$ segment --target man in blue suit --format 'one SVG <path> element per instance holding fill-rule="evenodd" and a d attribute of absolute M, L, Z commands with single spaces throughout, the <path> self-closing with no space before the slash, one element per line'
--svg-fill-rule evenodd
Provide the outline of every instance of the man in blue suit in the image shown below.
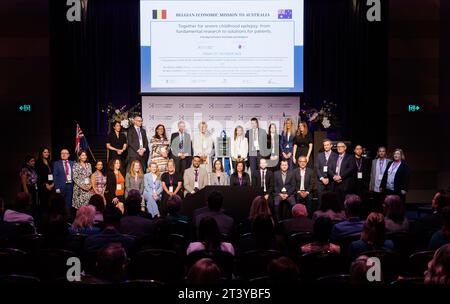
<path fill-rule="evenodd" d="M 72 170 L 74 162 L 68 159 L 70 155 L 68 149 L 61 149 L 61 160 L 55 161 L 53 166 L 54 174 L 54 178 L 55 190 L 57 193 L 61 193 L 64 197 L 67 206 L 70 211 L 72 205 L 73 183 L 73 170 Z"/>

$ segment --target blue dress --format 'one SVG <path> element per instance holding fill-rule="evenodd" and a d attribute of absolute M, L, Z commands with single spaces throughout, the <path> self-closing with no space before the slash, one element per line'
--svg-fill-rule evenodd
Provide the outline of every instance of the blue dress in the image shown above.
<path fill-rule="evenodd" d="M 146 202 L 147 210 L 153 217 L 157 215 L 158 216 L 160 215 L 157 203 L 161 201 L 162 193 L 163 190 L 161 180 L 157 177 L 154 181 L 151 173 L 148 173 L 144 175 L 144 192 L 143 194 L 145 202 Z M 155 191 L 158 196 L 157 199 L 153 198 L 153 194 Z"/>

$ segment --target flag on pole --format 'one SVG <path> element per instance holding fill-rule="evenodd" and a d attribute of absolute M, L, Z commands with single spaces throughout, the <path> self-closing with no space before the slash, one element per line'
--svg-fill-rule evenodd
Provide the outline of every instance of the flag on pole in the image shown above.
<path fill-rule="evenodd" d="M 87 151 L 88 149 L 89 151 L 89 146 L 87 141 L 78 123 L 77 122 L 76 129 L 75 150 L 75 153 L 77 153 L 81 150 Z"/>

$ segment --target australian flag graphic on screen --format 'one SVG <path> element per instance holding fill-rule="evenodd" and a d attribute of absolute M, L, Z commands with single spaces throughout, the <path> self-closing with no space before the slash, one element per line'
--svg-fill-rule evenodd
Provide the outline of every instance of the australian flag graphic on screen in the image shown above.
<path fill-rule="evenodd" d="M 292 9 L 279 9 L 278 12 L 278 19 L 292 19 Z"/>

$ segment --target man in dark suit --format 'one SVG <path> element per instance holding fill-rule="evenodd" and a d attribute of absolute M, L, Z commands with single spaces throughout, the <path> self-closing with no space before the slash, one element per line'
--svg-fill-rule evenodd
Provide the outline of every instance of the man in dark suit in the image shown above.
<path fill-rule="evenodd" d="M 330 165 L 336 162 L 337 158 L 337 154 L 332 151 L 332 142 L 328 139 L 323 139 L 323 145 L 324 151 L 318 154 L 315 164 L 315 168 L 317 177 L 317 188 L 319 200 L 320 205 L 320 200 L 322 193 L 332 190 L 332 184 L 333 180 L 330 174 Z"/>
<path fill-rule="evenodd" d="M 338 156 L 335 162 L 330 165 L 330 173 L 332 177 L 333 181 L 333 190 L 338 194 L 340 199 L 340 203 L 342 206 L 346 195 L 352 192 L 354 188 L 354 179 L 356 168 L 355 160 L 353 156 L 346 153 L 347 145 L 343 142 L 338 142 L 337 145 Z"/>
<path fill-rule="evenodd" d="M 221 210 L 223 202 L 223 197 L 221 193 L 214 190 L 208 197 L 208 210 L 202 212 L 195 217 L 194 222 L 197 231 L 202 218 L 211 217 L 215 219 L 218 225 L 219 229 L 222 234 L 231 235 L 233 231 L 234 227 L 234 219 L 224 214 L 222 210 Z"/>
<path fill-rule="evenodd" d="M 190 135 L 186 132 L 185 127 L 185 121 L 178 121 L 178 132 L 172 133 L 170 142 L 171 147 L 170 151 L 171 157 L 175 162 L 176 172 L 183 176 L 185 170 L 191 166 L 193 151 L 192 141 Z"/>
<path fill-rule="evenodd" d="M 120 232 L 128 235 L 132 235 L 136 237 L 141 237 L 147 235 L 152 234 L 155 229 L 155 223 L 153 220 L 140 216 L 141 211 L 141 207 L 142 197 L 139 191 L 134 189 L 129 191 L 128 195 L 125 202 L 125 216 L 121 217 L 120 228 Z"/>
<path fill-rule="evenodd" d="M 395 149 L 393 156 L 393 160 L 388 164 L 384 173 L 383 178 L 380 185 L 380 189 L 384 194 L 389 195 L 393 194 L 400 196 L 403 202 L 405 202 L 407 193 L 409 188 L 410 170 L 408 165 L 406 164 L 404 155 L 403 150 L 399 149 Z"/>
<path fill-rule="evenodd" d="M 143 121 L 142 117 L 137 115 L 133 118 L 134 126 L 129 128 L 127 134 L 128 153 L 127 160 L 127 173 L 132 162 L 133 161 L 138 159 L 141 163 L 142 167 L 145 173 L 148 154 L 148 140 L 145 129 L 142 126 Z"/>
<path fill-rule="evenodd" d="M 267 160 L 261 157 L 259 164 L 259 169 L 255 171 L 252 171 L 252 176 L 251 180 L 252 186 L 258 194 L 264 196 L 265 199 L 269 201 L 274 189 L 274 183 L 273 172 L 267 169 Z"/>
<path fill-rule="evenodd" d="M 313 170 L 307 166 L 307 158 L 304 156 L 300 156 L 298 159 L 299 168 L 295 170 L 295 178 L 297 198 L 297 202 L 305 204 L 307 208 L 309 213 L 312 214 L 313 210 L 312 209 L 312 193 L 314 186 Z"/>
<path fill-rule="evenodd" d="M 127 252 L 129 254 L 135 250 L 135 246 L 136 240 L 134 237 L 122 234 L 119 232 L 121 219 L 122 215 L 120 210 L 112 204 L 108 204 L 105 209 L 103 216 L 104 229 L 98 234 L 87 237 L 84 243 L 84 252 L 90 252 L 97 251 L 108 244 L 113 243 L 121 243 L 123 247 Z"/>
<path fill-rule="evenodd" d="M 295 177 L 293 171 L 288 170 L 289 168 L 288 160 L 282 160 L 280 164 L 280 170 L 274 173 L 274 213 L 277 219 L 281 219 L 280 205 L 283 201 L 289 203 L 291 209 L 296 204 L 295 195 Z"/>
<path fill-rule="evenodd" d="M 270 156 L 271 150 L 267 148 L 267 132 L 263 129 L 259 128 L 259 123 L 257 118 L 251 118 L 251 129 L 246 131 L 245 137 L 247 138 L 249 147 L 249 161 L 250 165 L 251 173 L 252 174 L 258 170 L 258 165 L 260 162 L 261 157 L 265 157 Z"/>
<path fill-rule="evenodd" d="M 73 179 L 72 170 L 74 162 L 68 159 L 70 155 L 68 149 L 62 149 L 60 154 L 61 158 L 60 160 L 54 162 L 53 167 L 53 175 L 55 187 L 55 192 L 60 194 L 64 196 L 65 203 L 69 211 L 72 207 L 73 183 Z"/>
<path fill-rule="evenodd" d="M 363 199 L 366 197 L 369 189 L 370 177 L 371 167 L 371 163 L 369 159 L 363 156 L 363 147 L 359 144 L 355 146 L 354 153 L 354 159 L 356 167 L 356 171 L 354 177 L 354 193 Z"/>
<path fill-rule="evenodd" d="M 301 232 L 313 232 L 313 227 L 314 221 L 308 217 L 308 213 L 305 205 L 301 204 L 296 204 L 292 209 L 292 218 L 285 220 L 280 223 L 282 233 L 286 235 L 290 235 L 294 233 Z"/>

